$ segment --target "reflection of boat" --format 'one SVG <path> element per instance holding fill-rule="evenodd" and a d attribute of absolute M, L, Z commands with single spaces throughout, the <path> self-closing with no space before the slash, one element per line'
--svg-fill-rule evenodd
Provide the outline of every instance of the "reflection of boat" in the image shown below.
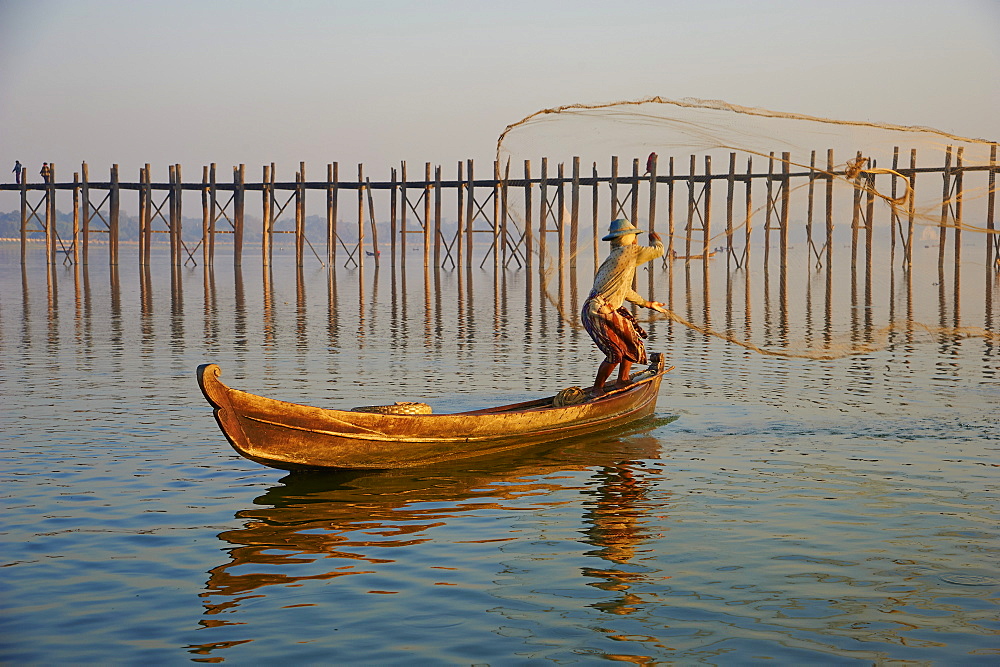
<path fill-rule="evenodd" d="M 387 414 L 324 409 L 275 400 L 232 389 L 218 380 L 221 370 L 216 364 L 199 365 L 197 376 L 204 395 L 214 407 L 218 425 L 239 454 L 261 464 L 284 469 L 316 468 L 381 469 L 412 467 L 445 460 L 465 458 L 542 443 L 618 427 L 653 413 L 661 379 L 665 371 L 661 355 L 652 353 L 649 368 L 633 375 L 628 386 L 595 395 L 586 392 L 582 402 L 557 408 L 552 397 L 522 403 L 453 414 Z"/>
<path fill-rule="evenodd" d="M 674 422 L 675 417 L 639 420 L 623 428 L 533 448 L 531 458 L 499 455 L 444 462 L 416 470 L 292 472 L 235 515 L 243 524 L 217 535 L 226 545 L 227 561 L 211 569 L 205 591 L 206 619 L 202 623 L 209 627 L 221 624 L 220 615 L 232 626 L 233 614 L 248 612 L 244 602 L 282 594 L 267 592 L 270 586 L 287 587 L 379 571 L 402 555 L 402 550 L 426 539 L 429 530 L 458 524 L 466 513 L 523 508 L 533 498 L 544 504 L 558 490 L 577 488 L 592 492 L 570 473 L 608 470 L 600 476 L 619 478 L 628 461 L 658 458 L 661 442 L 646 431 Z M 491 534 L 487 529 L 483 542 L 507 542 L 516 536 Z M 603 504 L 599 511 L 611 521 L 618 521 L 611 504 Z M 214 642 L 208 645 L 212 651 L 228 647 Z M 641 513 L 645 504 L 628 510 L 634 514 Z M 598 541 L 611 529 L 590 536 Z M 476 539 L 464 533 L 460 539 Z"/>

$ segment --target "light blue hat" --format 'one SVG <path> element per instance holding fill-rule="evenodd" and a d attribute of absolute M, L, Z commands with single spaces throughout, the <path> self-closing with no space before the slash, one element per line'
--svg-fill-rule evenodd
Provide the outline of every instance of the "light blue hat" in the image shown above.
<path fill-rule="evenodd" d="M 601 239 L 605 241 L 609 241 L 619 237 L 635 234 L 639 234 L 643 231 L 634 226 L 629 220 L 623 218 L 612 221 L 609 228 L 609 234 Z"/>

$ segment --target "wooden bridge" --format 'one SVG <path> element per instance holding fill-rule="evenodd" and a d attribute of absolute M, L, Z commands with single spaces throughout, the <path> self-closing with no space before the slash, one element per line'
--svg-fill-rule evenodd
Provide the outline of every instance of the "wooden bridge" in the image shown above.
<path fill-rule="evenodd" d="M 599 240 L 609 219 L 625 216 L 667 236 L 665 263 L 710 257 L 712 238 L 721 237 L 728 262 L 738 268 L 748 265 L 755 222 L 763 221 L 763 265 L 768 266 L 775 237 L 781 267 L 786 265 L 790 222 L 790 194 L 806 187 L 805 231 L 812 259 L 819 265 L 832 263 L 836 179 L 854 180 L 853 199 L 837 206 L 850 206 L 853 267 L 863 246 L 865 261 L 871 265 L 876 192 L 895 197 L 906 189 L 901 177 L 922 188 L 928 176 L 940 176 L 939 265 L 944 262 L 949 228 L 956 260 L 960 258 L 966 178 L 982 178 L 986 194 L 984 217 L 986 265 L 996 270 L 1000 256 L 1000 241 L 995 222 L 997 144 L 992 145 L 988 165 L 964 165 L 961 149 L 947 148 L 943 165 L 917 167 L 917 151 L 913 149 L 904 165 L 899 148 L 894 149 L 889 185 L 875 183 L 876 174 L 836 167 L 832 149 L 819 164 L 814 150 L 807 169 L 792 163 L 788 153 L 747 159 L 744 166 L 731 152 L 726 170 L 714 171 L 711 156 L 690 156 L 682 170 L 672 156 L 662 162 L 653 153 L 640 174 L 640 159 L 633 158 L 629 172 L 620 173 L 619 158 L 611 157 L 610 172 L 600 176 L 596 163 L 585 175 L 578 157 L 553 167 L 542 157 L 537 175 L 530 160 L 524 160 L 522 174 L 511 175 L 511 165 L 494 162 L 488 178 L 476 178 L 473 160 L 458 161 L 454 178 L 444 179 L 441 167 L 425 163 L 422 178 L 414 180 L 404 161 L 387 181 L 370 181 L 363 165 L 357 165 L 357 176 L 344 179 L 337 162 L 327 164 L 324 180 L 309 180 L 304 162 L 291 180 L 278 180 L 275 164 L 263 166 L 260 181 L 249 181 L 241 163 L 222 179 L 215 164 L 203 167 L 200 180 L 184 182 L 180 164 L 170 165 L 166 182 L 153 182 L 149 164 L 139 170 L 138 181 L 122 182 L 117 164 L 111 167 L 108 180 L 94 181 L 85 162 L 70 181 L 58 181 L 54 164 L 47 182 L 0 185 L 0 191 L 19 191 L 22 264 L 29 240 L 44 234 L 48 263 L 87 263 L 96 235 L 106 235 L 110 265 L 119 261 L 122 195 L 138 197 L 138 264 L 149 265 L 154 234 L 167 234 L 172 264 L 214 264 L 218 235 L 231 237 L 234 264 L 241 265 L 245 257 L 248 193 L 260 213 L 260 262 L 269 266 L 278 234 L 292 234 L 297 266 L 314 259 L 331 268 L 341 257 L 346 265 L 363 267 L 367 257 L 380 263 L 375 199 L 390 230 L 389 260 L 405 264 L 407 248 L 418 236 L 424 267 L 472 267 L 474 237 L 484 234 L 491 244 L 480 265 L 492 260 L 494 269 L 543 265 L 554 250 L 559 266 L 576 264 L 583 232 L 597 265 Z M 915 215 L 912 196 L 907 204 L 890 210 L 891 245 L 900 244 L 903 266 L 911 263 Z M 306 194 L 312 190 L 325 194 L 325 239 L 309 239 L 306 233 Z M 200 192 L 202 225 L 197 241 L 183 235 L 183 192 Z M 61 237 L 56 226 L 57 203 L 72 200 L 72 232 Z M 713 188 L 725 190 L 725 210 L 721 220 L 713 219 Z M 446 232 L 442 221 L 445 209 L 457 224 Z M 354 222 L 345 224 L 340 216 L 350 206 Z M 291 229 L 278 229 L 282 219 L 295 223 Z M 683 208 L 677 204 L 676 190 L 680 188 Z"/>

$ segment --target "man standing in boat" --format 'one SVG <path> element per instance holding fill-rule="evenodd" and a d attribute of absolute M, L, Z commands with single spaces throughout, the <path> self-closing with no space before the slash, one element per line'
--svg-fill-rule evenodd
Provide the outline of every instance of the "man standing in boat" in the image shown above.
<path fill-rule="evenodd" d="M 627 385 L 632 364 L 647 362 L 643 339 L 646 334 L 623 304 L 626 300 L 639 306 L 665 313 L 664 303 L 646 300 L 635 292 L 632 287 L 637 266 L 662 256 L 664 249 L 660 236 L 652 231 L 648 234 L 654 246 L 646 247 L 637 244 L 638 229 L 627 219 L 617 219 L 611 222 L 609 232 L 602 240 L 611 241 L 612 251 L 597 271 L 592 290 L 584 303 L 581 315 L 583 326 L 606 357 L 600 365 L 594 384 L 595 389 L 601 390 L 615 367 L 619 366 L 617 386 L 621 387 Z"/>

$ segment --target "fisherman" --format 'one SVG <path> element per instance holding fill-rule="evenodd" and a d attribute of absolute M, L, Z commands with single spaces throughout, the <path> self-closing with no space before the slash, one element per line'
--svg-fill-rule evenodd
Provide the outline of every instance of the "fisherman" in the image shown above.
<path fill-rule="evenodd" d="M 660 236 L 652 231 L 648 235 L 654 246 L 646 247 L 637 244 L 638 229 L 627 219 L 616 219 L 610 223 L 609 233 L 602 240 L 611 242 L 611 253 L 597 271 L 592 290 L 584 303 L 581 315 L 583 326 L 606 357 L 600 365 L 594 384 L 595 390 L 602 390 L 615 367 L 620 366 L 616 386 L 621 387 L 628 385 L 632 363 L 647 363 L 645 348 L 642 340 L 646 335 L 633 316 L 622 304 L 626 300 L 636 305 L 663 313 L 668 313 L 662 302 L 648 301 L 631 289 L 637 266 L 662 256 L 664 249 Z"/>

